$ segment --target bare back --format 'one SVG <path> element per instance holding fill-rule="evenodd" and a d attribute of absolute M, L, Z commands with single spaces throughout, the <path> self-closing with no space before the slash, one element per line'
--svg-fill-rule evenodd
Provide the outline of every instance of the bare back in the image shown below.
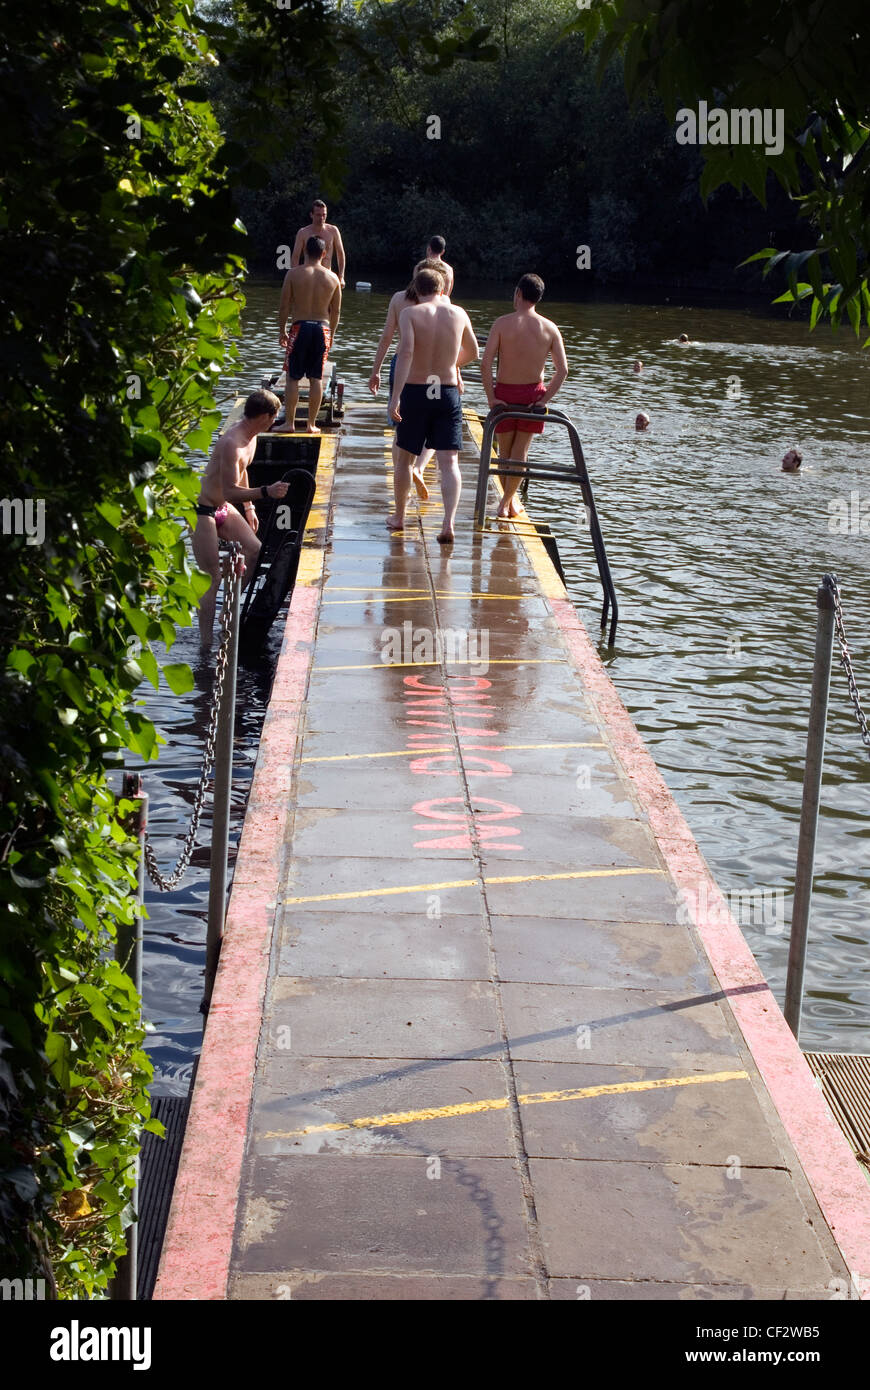
<path fill-rule="evenodd" d="M 288 270 L 285 282 L 285 290 L 289 286 L 289 309 L 293 320 L 319 320 L 327 324 L 330 318 L 330 307 L 336 292 L 340 287 L 338 277 L 322 264 L 308 264 Z"/>
<path fill-rule="evenodd" d="M 294 250 L 294 260 L 303 257 L 305 244 L 309 237 L 317 237 L 324 241 L 325 247 L 322 257 L 322 263 L 327 269 L 331 267 L 332 263 L 337 231 L 337 227 L 333 224 L 325 223 L 319 227 L 312 222 L 297 232 Z"/>
<path fill-rule="evenodd" d="M 499 318 L 493 326 L 493 333 L 497 338 L 498 370 L 497 381 L 506 384 L 530 384 L 542 379 L 550 351 L 559 336 L 555 323 L 535 313 L 514 313 Z"/>
<path fill-rule="evenodd" d="M 471 332 L 469 320 L 465 312 L 440 298 L 431 302 L 408 306 L 399 316 L 400 340 L 404 340 L 406 328 L 410 330 L 409 336 L 413 338 L 413 354 L 407 380 L 408 384 L 426 384 L 433 375 L 444 385 L 457 385 L 457 362 L 466 325 Z"/>

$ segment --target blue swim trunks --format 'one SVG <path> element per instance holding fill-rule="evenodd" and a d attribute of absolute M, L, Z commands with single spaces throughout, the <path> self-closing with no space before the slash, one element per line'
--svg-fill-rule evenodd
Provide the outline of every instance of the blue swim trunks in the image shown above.
<path fill-rule="evenodd" d="M 330 346 L 330 327 L 318 320 L 300 320 L 293 323 L 289 331 L 285 362 L 285 368 L 288 378 L 299 381 L 305 376 L 310 380 L 322 379 L 324 367 Z"/>
<path fill-rule="evenodd" d="M 396 429 L 396 442 L 399 448 L 416 456 L 426 447 L 447 451 L 460 451 L 462 446 L 462 414 L 460 393 L 456 385 L 441 385 L 437 395 L 432 396 L 432 386 L 421 384 L 406 384 L 401 394 L 399 407 L 402 418 Z"/>

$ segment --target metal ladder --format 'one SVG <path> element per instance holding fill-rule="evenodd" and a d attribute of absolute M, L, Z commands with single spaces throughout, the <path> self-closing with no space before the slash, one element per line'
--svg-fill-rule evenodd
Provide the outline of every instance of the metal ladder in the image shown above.
<path fill-rule="evenodd" d="M 499 405 L 489 413 L 484 421 L 479 463 L 475 507 L 475 525 L 479 528 L 484 525 L 489 477 L 496 474 L 567 481 L 579 485 L 587 515 L 589 528 L 603 593 L 601 631 L 606 630 L 609 612 L 612 608 L 608 645 L 614 645 L 618 619 L 618 605 L 589 477 L 578 433 L 573 423 L 563 412 L 544 407 L 521 409 Z M 524 464 L 516 460 L 499 458 L 494 468 L 491 463 L 495 427 L 503 420 L 540 420 L 543 415 L 548 422 L 564 425 L 567 429 L 573 457 L 573 467 L 542 464 Z"/>

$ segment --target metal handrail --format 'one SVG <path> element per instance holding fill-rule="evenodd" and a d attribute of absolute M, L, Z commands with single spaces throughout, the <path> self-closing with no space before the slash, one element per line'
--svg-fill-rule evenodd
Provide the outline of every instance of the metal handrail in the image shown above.
<path fill-rule="evenodd" d="M 600 627 L 603 632 L 607 627 L 608 613 L 612 610 L 608 644 L 614 646 L 618 617 L 618 604 L 582 447 L 575 425 L 563 412 L 542 406 L 520 409 L 499 403 L 488 414 L 484 421 L 479 463 L 475 507 L 475 525 L 482 528 L 485 518 L 487 489 L 490 476 L 501 473 L 506 475 L 572 481 L 579 485 L 589 521 L 589 529 L 603 593 L 603 602 Z M 506 419 L 539 421 L 543 416 L 549 422 L 565 425 L 568 432 L 574 465 L 573 471 L 561 465 L 537 464 L 526 467 L 515 460 L 504 460 L 504 466 L 491 467 L 493 443 L 496 425 Z"/>
<path fill-rule="evenodd" d="M 278 512 L 278 508 L 281 503 L 279 499 L 270 499 L 274 502 L 267 516 L 263 532 L 259 537 L 261 544 L 254 565 L 253 572 L 247 586 L 240 621 L 240 628 L 244 629 L 250 607 L 255 594 L 262 564 L 266 558 L 267 548 Z M 291 468 L 283 473 L 280 480 L 288 482 L 297 474 L 304 474 L 311 482 L 308 500 L 308 510 L 309 512 L 316 485 L 314 477 L 307 469 Z M 303 509 L 305 520 L 308 513 Z"/>

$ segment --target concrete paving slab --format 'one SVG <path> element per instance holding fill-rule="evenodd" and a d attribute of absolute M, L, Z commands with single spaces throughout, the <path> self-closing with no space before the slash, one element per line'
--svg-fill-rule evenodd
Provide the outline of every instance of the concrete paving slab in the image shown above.
<path fill-rule="evenodd" d="M 499 976 L 502 981 L 585 986 L 589 988 L 624 987 L 638 989 L 657 989 L 668 993 L 703 994 L 716 989 L 714 978 L 683 928 L 659 922 L 615 922 L 584 919 L 555 921 L 539 918 L 491 916 L 491 925 Z"/>
<path fill-rule="evenodd" d="M 831 1270 L 787 1173 L 769 1169 L 744 1169 L 741 1180 L 729 1180 L 722 1168 L 631 1163 L 532 1159 L 530 1165 L 547 1265 L 553 1277 L 659 1280 L 705 1285 L 713 1283 L 820 1287 L 827 1285 Z"/>
<path fill-rule="evenodd" d="M 317 1157 L 302 1157 L 290 1163 L 280 1158 L 254 1160 L 238 1235 L 238 1272 L 254 1272 L 290 1268 L 339 1273 L 396 1272 L 411 1274 L 463 1274 L 494 1278 L 529 1275 L 522 1189 L 518 1173 L 510 1159 L 442 1160 L 440 1179 L 427 1179 L 427 1158 L 421 1157 L 335 1157 L 326 1162 Z"/>
<path fill-rule="evenodd" d="M 288 908 L 282 930 L 278 974 L 303 977 L 339 976 L 359 978 L 452 979 L 488 979 L 490 970 L 488 950 L 482 917 L 449 915 L 435 920 L 422 913 L 409 920 L 409 914 L 315 912 L 295 913 Z"/>
<path fill-rule="evenodd" d="M 382 777 L 374 769 L 357 766 L 306 763 L 301 767 L 297 787 L 296 801 L 299 808 L 390 810 L 401 804 L 407 805 L 409 821 L 413 815 L 411 808 L 431 790 L 431 783 L 412 770 L 413 757 L 393 760 L 399 767 L 391 769 L 389 777 Z M 464 788 L 452 754 L 442 754 L 446 761 L 440 765 L 436 791 L 438 796 L 464 799 Z"/>
<path fill-rule="evenodd" d="M 329 977 L 319 979 L 275 976 L 265 1020 L 276 1037 L 280 1028 L 289 1028 L 293 1053 L 302 1056 L 389 1058 L 475 1058 L 481 1053 L 494 1056 L 504 1052 L 493 987 L 490 983 L 436 980 L 348 979 Z"/>
<path fill-rule="evenodd" d="M 684 997 L 645 990 L 592 989 L 554 985 L 504 984 L 501 988 L 511 1054 L 515 1060 L 571 1062 L 586 1061 L 608 1065 L 635 1062 L 640 1056 L 646 1064 L 682 1068 L 685 1072 L 735 1070 L 740 1059 L 717 1001 L 708 994 Z"/>
<path fill-rule="evenodd" d="M 299 809 L 296 816 L 292 838 L 292 848 L 295 855 L 333 859 L 340 854 L 354 857 L 399 858 L 405 862 L 414 857 L 415 845 L 438 828 L 429 822 L 420 820 L 413 812 L 372 810 L 364 811 L 330 808 Z M 470 861 L 469 846 L 453 847 L 445 844 L 438 847 L 439 856 L 447 859 Z M 471 822 L 469 817 L 464 823 L 470 830 Z M 400 780 L 395 778 L 396 786 L 401 785 Z M 419 778 L 415 790 L 419 794 Z"/>

